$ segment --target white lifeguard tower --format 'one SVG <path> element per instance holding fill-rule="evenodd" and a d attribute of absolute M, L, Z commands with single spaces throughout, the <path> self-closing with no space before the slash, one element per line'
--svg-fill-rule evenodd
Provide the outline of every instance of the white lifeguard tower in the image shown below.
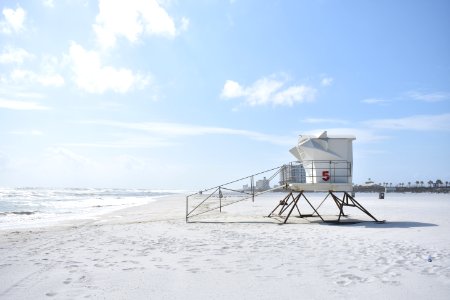
<path fill-rule="evenodd" d="M 290 183 L 285 187 L 291 191 L 277 206 L 268 216 L 280 216 L 290 208 L 289 212 L 284 219 L 285 224 L 296 207 L 300 217 L 312 217 L 316 216 L 325 221 L 317 211 L 323 203 L 330 195 L 339 209 L 338 219 L 330 222 L 339 222 L 344 215 L 344 207 L 356 207 L 378 222 L 378 220 L 373 216 L 360 204 L 349 193 L 353 191 L 352 177 L 353 167 L 353 157 L 352 142 L 357 138 L 354 136 L 342 136 L 328 135 L 327 130 L 317 136 L 307 135 L 300 135 L 297 146 L 290 149 L 290 153 L 294 155 L 302 165 L 306 174 L 306 178 L 305 182 L 299 183 Z M 304 195 L 307 192 L 327 192 L 326 197 L 316 209 Z M 299 209 L 297 203 L 302 198 L 310 205 L 314 212 L 311 214 L 302 214 Z M 342 199 L 336 195 L 340 192 L 344 193 Z M 280 207 L 278 214 L 273 213 Z"/>
<path fill-rule="evenodd" d="M 302 164 L 306 174 L 306 183 L 294 183 L 290 184 L 289 188 L 294 190 L 315 191 L 345 191 L 350 192 L 353 190 L 352 185 L 352 170 L 353 160 L 352 143 L 356 138 L 353 136 L 329 136 L 326 130 L 318 136 L 304 135 L 299 137 L 298 145 L 290 150 L 290 151 Z"/>
<path fill-rule="evenodd" d="M 319 218 L 324 222 L 341 222 L 341 217 L 348 217 L 344 213 L 344 207 L 356 207 L 378 223 L 379 221 L 354 199 L 352 180 L 353 166 L 353 153 L 352 144 L 356 137 L 348 135 L 342 136 L 330 135 L 325 131 L 318 135 L 301 135 L 296 146 L 289 150 L 296 157 L 297 161 L 278 167 L 235 180 L 218 186 L 195 193 L 186 197 L 186 219 L 187 223 L 191 218 L 214 211 L 222 212 L 223 207 L 250 199 L 254 201 L 255 197 L 271 191 L 288 191 L 288 195 L 282 199 L 267 217 L 286 223 L 295 209 L 298 213 L 300 218 Z M 333 199 L 339 211 L 337 219 L 323 216 L 318 212 L 322 205 L 328 199 Z M 310 192 L 327 192 L 326 196 L 318 206 L 314 207 L 305 194 Z M 299 200 L 305 200 L 312 209 L 314 213 L 306 214 L 300 210 Z M 278 176 L 280 185 L 270 188 L 270 181 Z M 235 186 L 244 182 L 248 184 Z M 342 198 L 337 195 L 343 193 Z M 258 176 L 264 178 L 257 180 Z"/>

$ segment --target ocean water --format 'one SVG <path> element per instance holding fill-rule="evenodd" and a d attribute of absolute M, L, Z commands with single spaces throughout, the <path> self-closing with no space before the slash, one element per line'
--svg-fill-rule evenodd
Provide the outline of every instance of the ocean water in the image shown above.
<path fill-rule="evenodd" d="M 169 191 L 162 191 L 138 189 L 93 189 L 73 188 L 67 189 L 21 188 L 0 188 L 0 229 L 26 228 L 52 225 L 62 221 L 89 218 L 116 210 L 128 207 L 146 204 L 156 200 L 156 198 L 173 193 Z"/>

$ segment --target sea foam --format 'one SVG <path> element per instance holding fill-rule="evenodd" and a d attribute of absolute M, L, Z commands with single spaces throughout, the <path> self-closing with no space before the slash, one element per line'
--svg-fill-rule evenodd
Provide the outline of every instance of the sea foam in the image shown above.
<path fill-rule="evenodd" d="M 61 221 L 90 218 L 119 209 L 146 204 L 156 199 L 157 197 L 171 194 L 170 191 L 159 191 L 140 189 L 98 189 L 76 188 L 57 189 L 47 188 L 0 188 L 0 229 L 24 228 L 51 225 Z"/>

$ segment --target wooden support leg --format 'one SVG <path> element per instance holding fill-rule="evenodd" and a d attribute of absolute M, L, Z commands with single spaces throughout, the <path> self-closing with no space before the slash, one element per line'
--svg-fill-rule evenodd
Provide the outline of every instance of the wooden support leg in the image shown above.
<path fill-rule="evenodd" d="M 280 215 L 283 210 L 284 207 L 287 203 L 288 199 L 292 196 L 292 192 L 291 192 L 282 200 L 280 200 L 279 204 L 274 208 L 268 216 L 269 217 L 271 217 L 274 212 L 281 206 L 282 207 L 279 214 Z"/>
<path fill-rule="evenodd" d="M 307 198 L 302 190 L 298 195 L 294 197 L 292 190 L 272 211 L 267 217 L 271 217 L 278 208 L 281 207 L 278 215 L 281 216 L 285 211 L 289 210 L 288 214 L 284 220 L 283 224 L 286 224 L 292 213 L 294 209 L 297 209 L 300 217 L 314 216 L 315 213 L 323 222 L 326 222 L 318 212 L 318 209 L 330 195 L 335 203 L 339 211 L 338 219 L 333 222 L 340 222 L 341 218 L 346 216 L 344 212 L 344 206 L 356 207 L 367 215 L 375 221 L 380 222 L 366 209 L 357 201 L 350 195 L 345 191 L 342 200 L 331 191 L 327 195 L 316 209 Z M 300 210 L 298 204 L 302 196 L 312 209 L 313 209 L 314 213 L 310 215 L 302 215 Z"/>
<path fill-rule="evenodd" d="M 370 217 L 377 222 L 381 222 L 378 220 L 371 214 L 357 201 L 347 193 L 345 193 L 349 199 L 353 202 L 354 206 L 361 210 L 362 211 Z"/>
<path fill-rule="evenodd" d="M 314 207 L 309 201 L 304 194 L 302 195 L 303 197 L 313 210 L 315 214 L 316 213 L 323 222 L 324 220 L 318 212 L 317 209 L 314 208 Z"/>
<path fill-rule="evenodd" d="M 293 201 L 289 202 L 291 197 L 293 200 L 294 198 L 292 191 L 287 197 L 282 200 L 282 206 L 279 212 L 278 213 L 279 216 L 281 216 L 283 212 L 289 208 Z"/>
<path fill-rule="evenodd" d="M 281 217 L 282 213 L 284 213 L 292 204 L 296 203 L 295 200 L 300 197 L 299 196 L 298 194 L 295 198 L 293 195 L 293 193 L 291 196 L 292 200 L 287 206 L 283 207 L 282 211 L 281 209 L 278 215 L 280 215 Z M 295 204 L 294 206 L 296 206 Z M 298 207 L 297 208 L 298 210 Z"/>
<path fill-rule="evenodd" d="M 341 217 L 344 216 L 345 216 L 343 209 L 343 208 L 345 204 L 344 200 L 339 199 L 334 193 L 330 191 L 329 193 L 332 197 L 335 203 L 339 210 L 339 213 L 337 222 L 340 222 Z"/>
<path fill-rule="evenodd" d="M 293 199 L 293 204 L 294 204 L 288 214 L 285 220 L 284 219 L 284 224 L 286 224 L 286 223 L 295 207 L 297 206 L 297 203 L 303 193 L 303 190 L 297 197 L 295 197 L 294 201 Z"/>

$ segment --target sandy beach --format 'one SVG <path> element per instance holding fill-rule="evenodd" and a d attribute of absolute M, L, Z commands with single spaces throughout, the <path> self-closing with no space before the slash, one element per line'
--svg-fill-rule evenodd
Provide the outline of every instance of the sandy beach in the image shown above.
<path fill-rule="evenodd" d="M 279 225 L 277 220 L 265 217 L 283 196 L 277 192 L 257 198 L 255 202 L 247 201 L 224 209 L 222 213 L 215 212 L 204 217 L 185 222 L 185 195 L 180 194 L 163 197 L 147 205 L 129 208 L 98 217 L 58 224 L 58 226 L 0 231 L 0 299 L 260 299 L 425 299 L 450 299 L 450 196 L 439 194 L 387 194 L 385 200 L 379 200 L 377 194 L 357 194 L 355 198 L 379 219 L 386 220 L 384 224 L 365 222 L 349 225 L 332 225 L 293 218 L 291 224 Z M 367 217 L 358 210 L 349 210 L 350 217 L 368 221 Z M 313 195 L 311 200 L 317 203 L 320 195 Z"/>

